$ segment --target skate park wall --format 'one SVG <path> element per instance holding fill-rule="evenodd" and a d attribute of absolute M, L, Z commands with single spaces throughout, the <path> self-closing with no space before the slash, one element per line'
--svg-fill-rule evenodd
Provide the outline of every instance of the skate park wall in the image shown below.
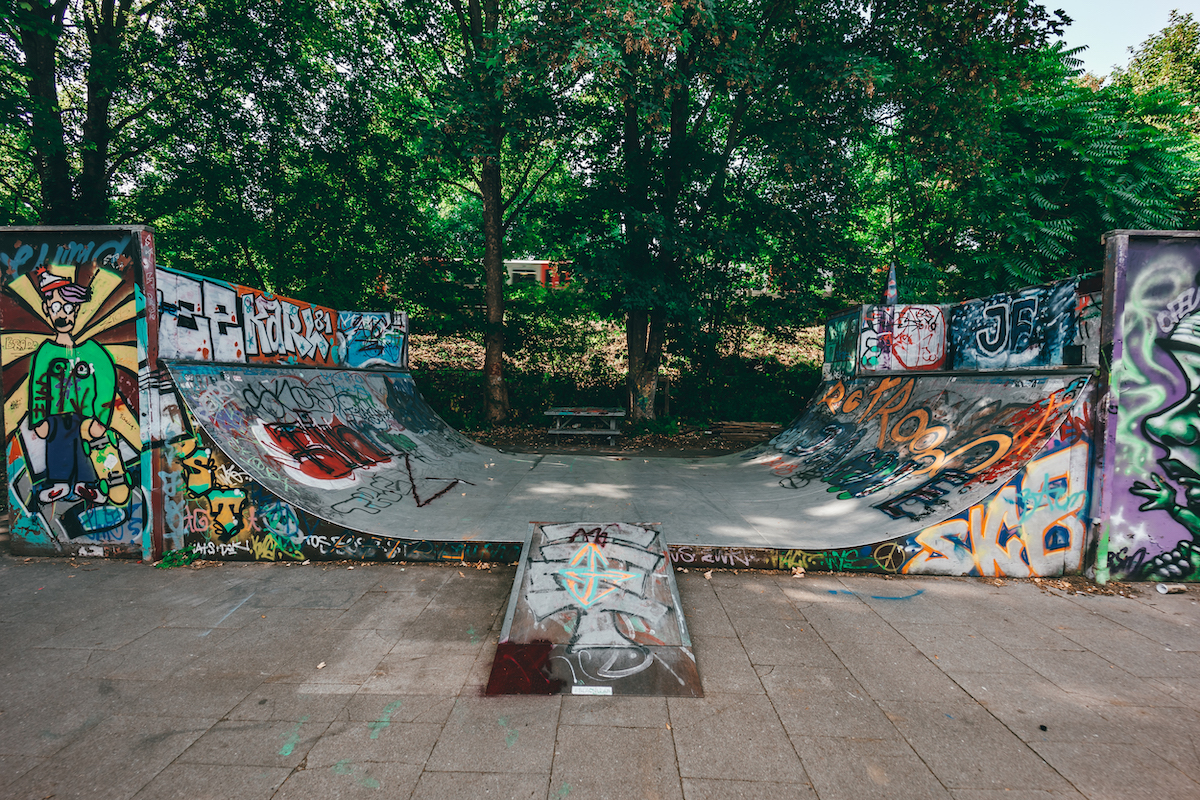
<path fill-rule="evenodd" d="M 290 518 L 267 499 L 247 506 L 255 487 L 238 483 L 234 466 L 214 455 L 208 489 L 200 493 L 206 448 L 194 437 L 192 422 L 161 363 L 165 360 L 407 369 L 407 318 L 405 313 L 340 311 L 273 295 L 261 290 L 157 267 L 152 230 L 143 226 L 56 227 L 0 228 L 0 265 L 4 287 L 0 299 L 0 362 L 3 368 L 6 468 L 13 551 L 18 554 L 158 558 L 171 542 L 164 512 L 176 509 L 179 495 L 198 497 L 202 506 L 178 524 L 226 530 L 258 508 L 266 521 L 285 528 Z M 191 476 L 182 491 L 164 492 L 178 471 Z"/>
<path fill-rule="evenodd" d="M 1106 236 L 1105 304 L 1102 317 L 1108 328 L 1104 337 L 1111 347 L 1111 377 L 1101 405 L 1104 427 L 1102 461 L 1096 470 L 1100 484 L 1100 517 L 1107 538 L 1107 565 L 1113 577 L 1132 580 L 1193 581 L 1200 578 L 1200 244 L 1200 232 L 1116 231 Z"/>
<path fill-rule="evenodd" d="M 0 229 L 0 314 L 7 472 L 14 553 L 153 558 L 189 544 L 205 557 L 256 560 L 318 558 L 404 560 L 513 561 L 520 542 L 434 541 L 368 534 L 314 517 L 260 484 L 216 446 L 193 420 L 165 362 L 398 370 L 407 368 L 407 318 L 401 313 L 342 311 L 156 265 L 152 231 L 145 226 Z M 1084 374 L 1099 365 L 1100 381 L 1087 381 L 1051 436 L 991 495 L 904 537 L 844 548 L 767 548 L 671 544 L 675 564 L 973 575 L 1059 574 L 1087 567 L 1103 531 L 1108 547 L 1107 564 L 1115 577 L 1161 580 L 1195 579 L 1200 571 L 1200 457 L 1195 393 L 1200 382 L 1200 233 L 1116 232 L 1110 235 L 1104 293 L 1097 282 L 1071 280 L 957 304 L 864 306 L 828 320 L 822 397 L 837 380 L 874 388 L 895 376 L 1000 374 L 1019 381 L 1022 374 Z M 420 398 L 408 375 L 398 371 L 390 380 Z M 842 479 L 865 464 L 848 461 L 829 473 Z M 1114 381 L 1105 380 L 1108 347 L 1112 354 Z"/>

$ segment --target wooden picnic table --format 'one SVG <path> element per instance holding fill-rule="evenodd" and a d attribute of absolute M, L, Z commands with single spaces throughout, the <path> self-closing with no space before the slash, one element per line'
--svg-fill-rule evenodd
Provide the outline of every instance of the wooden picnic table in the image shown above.
<path fill-rule="evenodd" d="M 618 422 L 626 417 L 624 409 L 617 407 L 556 407 L 545 411 L 545 415 L 553 417 L 554 424 L 547 432 L 552 435 L 599 435 L 608 437 L 610 445 L 615 443 L 615 438 L 621 435 Z M 599 427 L 605 423 L 608 427 Z"/>

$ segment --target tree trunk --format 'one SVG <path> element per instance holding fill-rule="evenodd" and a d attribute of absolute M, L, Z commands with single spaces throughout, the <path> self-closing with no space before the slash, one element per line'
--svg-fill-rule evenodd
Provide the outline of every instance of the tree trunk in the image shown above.
<path fill-rule="evenodd" d="M 484 255 L 486 322 L 484 336 L 485 418 L 492 424 L 506 421 L 509 411 L 509 397 L 503 376 L 505 271 L 503 265 L 503 220 L 504 208 L 502 190 L 501 155 L 504 132 L 503 125 L 504 107 L 491 86 L 486 69 L 481 62 L 477 67 L 477 89 L 481 97 L 492 97 L 486 104 L 488 152 L 484 154 L 479 167 L 479 186 L 482 202 L 483 229 L 485 242 Z M 478 0 L 469 0 L 470 35 L 476 57 L 482 62 L 494 55 L 494 36 L 499 24 L 500 10 L 499 0 L 483 0 L 482 9 Z"/>
<path fill-rule="evenodd" d="M 655 401 L 658 377 L 661 364 L 665 332 L 666 314 L 660 310 L 630 310 L 627 315 L 626 324 L 627 351 L 629 364 L 627 377 L 630 417 L 633 421 L 655 419 Z"/>
<path fill-rule="evenodd" d="M 33 148 L 33 163 L 39 179 L 42 207 L 41 224 L 62 224 L 74 222 L 74 199 L 56 80 L 57 48 L 68 0 L 60 0 L 52 4 L 33 3 L 18 12 L 21 29 L 21 47 L 24 53 L 29 76 L 27 83 L 32 107 L 30 137 Z"/>
<path fill-rule="evenodd" d="M 485 161 L 480 170 L 480 183 L 485 244 L 484 254 L 486 321 L 484 336 L 485 356 L 484 366 L 485 384 L 485 416 L 490 423 L 498 423 L 506 420 L 509 410 L 508 390 L 503 378 L 505 272 L 503 266 L 502 241 L 502 209 L 500 165 L 498 156 Z"/>
<path fill-rule="evenodd" d="M 122 2 L 119 7 L 111 0 L 100 3 L 98 18 L 85 12 L 84 23 L 90 49 L 90 62 L 87 69 L 87 110 L 82 129 L 81 171 L 79 183 L 78 222 L 102 225 L 108 221 L 109 201 L 109 182 L 107 174 L 112 133 L 110 115 L 113 93 L 120 77 L 121 49 L 121 32 L 126 2 Z"/>

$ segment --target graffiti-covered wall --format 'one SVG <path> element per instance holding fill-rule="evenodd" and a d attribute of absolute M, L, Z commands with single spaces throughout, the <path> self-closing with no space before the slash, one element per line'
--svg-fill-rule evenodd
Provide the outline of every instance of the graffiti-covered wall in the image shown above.
<path fill-rule="evenodd" d="M 1062 366 L 1065 362 L 1065 347 L 1073 343 L 1076 337 L 1078 301 L 1076 292 L 1078 281 L 1069 280 L 1043 286 L 1031 287 L 1014 292 L 966 302 L 953 307 L 951 314 L 952 368 L 958 370 L 1004 370 Z"/>
<path fill-rule="evenodd" d="M 153 263 L 152 245 L 145 229 L 104 227 L 93 229 L 0 230 L 0 265 L 3 269 L 3 293 L 0 297 L 0 360 L 3 364 L 4 420 L 14 553 L 142 556 L 147 507 L 141 465 L 142 439 L 139 421 L 139 341 L 145 338 L 141 284 L 145 262 Z"/>
<path fill-rule="evenodd" d="M 892 306 L 867 306 L 863 308 L 859 345 L 858 362 L 861 373 L 896 371 L 927 371 L 944 369 L 947 340 L 947 325 L 943 307 L 935 305 L 896 305 Z"/>
<path fill-rule="evenodd" d="M 856 307 L 853 311 L 830 318 L 826 323 L 823 374 L 823 379 L 854 377 L 861 316 L 861 310 Z"/>
<path fill-rule="evenodd" d="M 1107 284 L 1111 289 L 1104 317 L 1112 321 L 1112 363 L 1106 419 L 1102 512 L 1109 536 L 1109 566 L 1115 575 L 1132 579 L 1171 580 L 1200 580 L 1200 253 L 1200 233 L 1139 235 L 1136 231 L 1109 235 Z"/>

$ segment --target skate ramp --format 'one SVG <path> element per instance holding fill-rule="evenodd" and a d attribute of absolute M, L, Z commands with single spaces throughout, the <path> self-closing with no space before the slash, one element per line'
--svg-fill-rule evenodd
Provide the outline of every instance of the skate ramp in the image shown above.
<path fill-rule="evenodd" d="M 386 538 L 456 541 L 520 542 L 529 522 L 592 519 L 661 521 L 669 545 L 824 549 L 852 547 L 904 537 L 949 519 L 994 494 L 1042 449 L 1083 398 L 1087 374 L 1059 374 L 1045 377 L 959 376 L 881 377 L 827 381 L 798 420 L 770 442 L 735 455 L 698 459 L 510 454 L 476 444 L 451 428 L 426 405 L 407 372 L 176 363 L 168 364 L 181 396 L 208 439 L 249 476 L 288 504 L 347 529 Z"/>

